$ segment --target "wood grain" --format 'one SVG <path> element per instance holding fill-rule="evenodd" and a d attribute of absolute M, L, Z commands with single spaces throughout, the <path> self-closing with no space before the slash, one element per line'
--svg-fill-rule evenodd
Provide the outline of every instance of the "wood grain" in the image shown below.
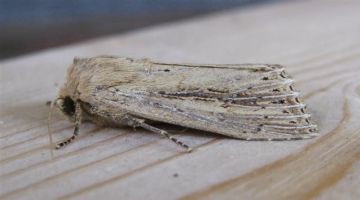
<path fill-rule="evenodd" d="M 196 19 L 165 25 L 42 52 L 1 62 L 0 131 L 0 199 L 224 199 L 359 199 L 360 175 L 360 126 L 358 122 L 360 115 L 360 25 L 358 8 L 360 3 L 356 1 L 320 1 L 299 1 L 266 5 L 220 13 Z M 292 74 L 313 118 L 319 125 L 321 136 L 315 139 L 285 142 L 249 142 L 225 138 L 212 134 L 192 130 L 182 131 L 178 128 L 169 126 L 173 133 L 196 150 L 190 154 L 185 154 L 170 142 L 144 130 L 102 128 L 91 124 L 84 124 L 81 128 L 81 136 L 78 141 L 63 150 L 55 151 L 51 148 L 47 127 L 47 116 L 49 109 L 45 102 L 54 98 L 64 78 L 66 69 L 74 56 L 94 56 L 100 54 L 111 54 L 134 57 L 149 57 L 166 62 L 257 63 L 278 63 L 288 66 L 288 72 Z M 59 141 L 72 133 L 72 125 L 56 114 L 52 123 L 54 140 Z"/>

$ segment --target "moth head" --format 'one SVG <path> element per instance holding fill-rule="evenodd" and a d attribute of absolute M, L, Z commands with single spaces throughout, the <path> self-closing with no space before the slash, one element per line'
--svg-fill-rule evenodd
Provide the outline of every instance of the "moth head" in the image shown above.
<path fill-rule="evenodd" d="M 81 74 L 82 69 L 86 63 L 86 59 L 76 58 L 74 58 L 73 62 L 69 67 L 67 71 L 67 76 L 65 81 L 59 92 L 58 97 L 54 102 L 54 106 L 58 108 L 61 112 L 71 120 L 75 119 L 74 118 L 75 112 L 75 103 L 77 100 L 79 96 L 78 88 L 79 86 L 79 81 Z"/>

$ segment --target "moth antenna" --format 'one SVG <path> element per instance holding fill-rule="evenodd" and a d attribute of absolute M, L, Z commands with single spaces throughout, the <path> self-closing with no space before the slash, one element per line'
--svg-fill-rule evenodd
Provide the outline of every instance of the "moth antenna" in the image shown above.
<path fill-rule="evenodd" d="M 79 101 L 76 101 L 75 106 L 75 126 L 74 130 L 73 135 L 62 142 L 58 143 L 55 148 L 58 149 L 62 148 L 71 143 L 78 137 L 79 133 L 79 128 L 81 124 L 82 118 L 82 111 L 81 106 Z"/>
<path fill-rule="evenodd" d="M 53 143 L 52 131 L 51 127 L 52 123 L 52 114 L 55 103 L 57 99 L 56 99 L 52 101 L 51 101 L 50 105 L 50 109 L 49 109 L 47 125 L 48 125 L 48 133 L 51 152 L 51 156 L 53 157 L 53 153 L 52 149 Z"/>

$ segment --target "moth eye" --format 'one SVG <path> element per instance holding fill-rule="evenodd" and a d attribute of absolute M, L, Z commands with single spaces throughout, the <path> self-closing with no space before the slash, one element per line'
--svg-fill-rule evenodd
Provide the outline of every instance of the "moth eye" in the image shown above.
<path fill-rule="evenodd" d="M 75 111 L 75 104 L 73 100 L 68 96 L 67 96 L 63 99 L 63 103 L 61 108 L 63 112 L 67 115 L 71 116 L 74 115 Z"/>

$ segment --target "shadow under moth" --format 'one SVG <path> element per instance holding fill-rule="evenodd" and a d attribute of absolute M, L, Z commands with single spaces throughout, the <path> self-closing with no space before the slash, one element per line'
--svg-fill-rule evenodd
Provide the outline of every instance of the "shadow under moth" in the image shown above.
<path fill-rule="evenodd" d="M 317 135 L 316 125 L 311 122 L 310 115 L 305 112 L 305 105 L 299 99 L 299 93 L 293 89 L 293 81 L 285 71 L 283 66 L 267 64 L 176 64 L 155 62 L 147 59 L 134 59 L 122 57 L 104 56 L 89 58 L 75 58 L 73 63 L 68 69 L 66 82 L 61 89 L 57 98 L 53 101 L 52 106 L 56 106 L 71 121 L 75 123 L 74 134 L 55 147 L 60 148 L 72 142 L 79 135 L 79 127 L 83 121 L 89 121 L 104 126 L 125 126 L 140 127 L 159 134 L 168 138 L 177 144 L 191 151 L 190 147 L 172 136 L 167 131 L 157 128 L 155 122 L 161 122 L 215 133 L 235 138 L 246 140 L 274 141 L 307 139 Z"/>

